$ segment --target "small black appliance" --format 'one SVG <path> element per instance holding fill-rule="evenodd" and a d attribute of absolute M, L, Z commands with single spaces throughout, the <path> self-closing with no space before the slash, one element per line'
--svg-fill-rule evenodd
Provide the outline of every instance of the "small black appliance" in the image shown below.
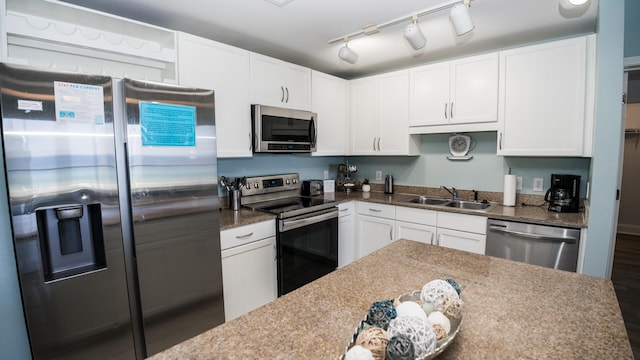
<path fill-rule="evenodd" d="M 558 174 L 551 174 L 551 186 L 545 194 L 545 199 L 549 204 L 548 210 L 556 212 L 578 212 L 579 208 L 580 176 L 576 175 Z"/>

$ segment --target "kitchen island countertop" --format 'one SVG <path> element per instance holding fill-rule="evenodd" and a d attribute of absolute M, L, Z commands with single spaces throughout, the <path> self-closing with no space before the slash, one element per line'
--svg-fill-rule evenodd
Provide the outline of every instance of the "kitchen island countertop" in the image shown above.
<path fill-rule="evenodd" d="M 397 240 L 391 244 L 251 312 L 199 335 L 151 357 L 151 359 L 335 359 L 341 355 L 354 330 L 373 302 L 393 298 L 421 287 L 431 279 L 453 278 L 463 286 L 464 318 L 460 332 L 452 344 L 437 359 L 632 359 L 632 353 L 615 293 L 610 280 L 557 270 L 405 240 Z"/>

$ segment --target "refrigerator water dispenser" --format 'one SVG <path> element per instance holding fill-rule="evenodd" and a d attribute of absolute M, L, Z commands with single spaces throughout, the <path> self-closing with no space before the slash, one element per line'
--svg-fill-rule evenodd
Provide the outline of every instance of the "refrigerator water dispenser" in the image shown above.
<path fill-rule="evenodd" d="M 37 210 L 36 213 L 43 266 L 44 278 L 46 282 L 57 280 L 101 269 L 106 267 L 106 260 L 104 242 L 102 230 L 101 211 L 100 204 L 92 204 L 88 205 L 70 205 L 51 207 Z"/>

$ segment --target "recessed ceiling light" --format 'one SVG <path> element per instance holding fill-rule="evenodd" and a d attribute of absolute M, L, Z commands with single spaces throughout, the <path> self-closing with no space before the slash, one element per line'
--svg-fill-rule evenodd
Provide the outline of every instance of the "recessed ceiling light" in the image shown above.
<path fill-rule="evenodd" d="M 270 3 L 279 7 L 283 7 L 293 1 L 294 0 L 264 0 L 266 1 L 269 3 Z"/>

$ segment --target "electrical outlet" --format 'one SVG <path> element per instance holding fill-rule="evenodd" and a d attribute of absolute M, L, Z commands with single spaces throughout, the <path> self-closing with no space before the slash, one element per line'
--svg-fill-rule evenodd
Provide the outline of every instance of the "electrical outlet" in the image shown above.
<path fill-rule="evenodd" d="M 376 170 L 375 177 L 376 180 L 382 180 L 382 171 L 380 170 Z"/>
<path fill-rule="evenodd" d="M 522 190 L 522 184 L 523 178 L 521 176 L 517 176 L 516 179 L 516 190 Z"/>
<path fill-rule="evenodd" d="M 543 178 L 534 178 L 533 181 L 533 191 L 535 191 L 542 192 L 544 187 L 544 182 Z"/>
<path fill-rule="evenodd" d="M 324 170 L 324 178 L 325 180 L 329 179 L 329 170 Z"/>

